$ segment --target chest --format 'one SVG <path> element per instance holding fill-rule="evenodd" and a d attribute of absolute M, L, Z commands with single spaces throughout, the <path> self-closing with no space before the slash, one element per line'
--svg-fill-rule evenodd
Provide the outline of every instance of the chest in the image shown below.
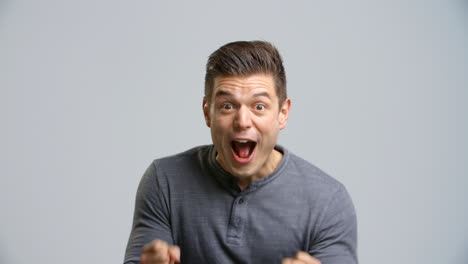
<path fill-rule="evenodd" d="M 293 197 L 276 192 L 258 192 L 246 194 L 233 195 L 221 190 L 211 190 L 207 192 L 190 192 L 172 207 L 173 231 L 174 238 L 178 244 L 182 246 L 182 253 L 191 258 L 196 258 L 208 263 L 249 263 L 278 263 L 282 258 L 292 256 L 299 250 L 306 250 L 310 243 L 310 239 L 313 229 L 314 220 L 309 210 L 310 205 L 297 197 Z M 214 257 L 217 259 L 205 259 Z"/>

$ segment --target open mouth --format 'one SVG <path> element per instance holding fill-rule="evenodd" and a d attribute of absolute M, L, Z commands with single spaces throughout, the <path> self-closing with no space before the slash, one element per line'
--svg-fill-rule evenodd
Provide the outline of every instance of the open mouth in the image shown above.
<path fill-rule="evenodd" d="M 256 142 L 248 140 L 233 140 L 231 144 L 233 153 L 235 158 L 238 162 L 249 162 L 252 157 L 256 146 Z"/>

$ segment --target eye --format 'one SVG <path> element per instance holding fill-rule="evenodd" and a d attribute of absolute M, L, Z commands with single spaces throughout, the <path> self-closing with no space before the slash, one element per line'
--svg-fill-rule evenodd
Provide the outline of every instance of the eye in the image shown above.
<path fill-rule="evenodd" d="M 257 104 L 256 106 L 255 104 L 255 109 L 261 111 L 265 109 L 265 105 L 263 104 Z"/>
<path fill-rule="evenodd" d="M 222 104 L 221 108 L 224 110 L 229 110 L 233 108 L 233 105 L 231 104 Z"/>

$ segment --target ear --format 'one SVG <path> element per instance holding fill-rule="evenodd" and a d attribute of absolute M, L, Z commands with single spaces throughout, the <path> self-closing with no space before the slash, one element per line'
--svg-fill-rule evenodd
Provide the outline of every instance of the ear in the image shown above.
<path fill-rule="evenodd" d="M 285 128 L 288 120 L 291 104 L 291 99 L 289 98 L 287 98 L 280 109 L 278 118 L 279 122 L 279 129 L 281 130 Z"/>
<path fill-rule="evenodd" d="M 208 101 L 206 100 L 206 96 L 205 98 L 204 96 L 202 105 L 205 121 L 207 126 L 210 127 L 211 125 L 210 109 Z"/>

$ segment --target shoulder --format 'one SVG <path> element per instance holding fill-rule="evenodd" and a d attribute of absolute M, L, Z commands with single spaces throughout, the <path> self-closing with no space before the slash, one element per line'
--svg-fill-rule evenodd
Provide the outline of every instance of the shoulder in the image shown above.
<path fill-rule="evenodd" d="M 355 211 L 353 203 L 348 191 L 343 184 L 311 163 L 291 153 L 289 153 L 288 170 L 290 180 L 295 182 L 296 193 L 302 193 L 301 199 L 308 201 L 309 205 L 313 205 L 312 208 L 317 216 L 318 222 L 321 226 L 326 226 L 326 223 L 334 223 L 338 226 L 344 223 L 354 228 L 356 221 Z"/>
<path fill-rule="evenodd" d="M 211 145 L 201 145 L 203 146 L 198 146 L 190 149 L 183 152 L 153 160 L 151 165 L 158 169 L 172 168 L 176 168 L 180 166 L 185 166 L 194 163 L 198 162 L 200 157 L 203 156 L 208 155 Z"/>
<path fill-rule="evenodd" d="M 146 182 L 152 183 L 156 183 L 163 186 L 166 185 L 168 181 L 183 181 L 195 174 L 199 174 L 202 165 L 202 161 L 208 158 L 212 145 L 201 145 L 177 154 L 160 158 L 153 160 L 147 169 L 143 177 Z"/>
<path fill-rule="evenodd" d="M 320 189 L 329 191 L 332 190 L 344 189 L 343 184 L 310 162 L 290 152 L 289 153 L 288 168 L 287 170 L 291 178 L 294 178 L 308 186 L 314 186 Z"/>
<path fill-rule="evenodd" d="M 320 210 L 326 210 L 330 213 L 326 208 L 330 209 L 330 207 L 345 209 L 343 208 L 345 207 L 350 210 L 354 210 L 351 198 L 346 187 L 339 181 L 308 161 L 292 153 L 289 153 L 288 161 L 280 184 L 296 196 L 297 196 L 316 209 L 321 208 Z"/>

